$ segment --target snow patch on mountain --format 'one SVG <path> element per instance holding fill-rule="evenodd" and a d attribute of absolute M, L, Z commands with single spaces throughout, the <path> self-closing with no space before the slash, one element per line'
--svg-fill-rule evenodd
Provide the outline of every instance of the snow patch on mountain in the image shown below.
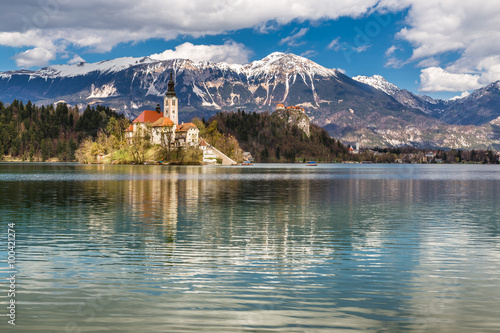
<path fill-rule="evenodd" d="M 267 77 L 278 75 L 294 74 L 298 73 L 302 75 L 306 74 L 311 77 L 317 75 L 325 77 L 337 77 L 337 70 L 333 69 L 328 69 L 306 58 L 295 55 L 278 52 L 274 52 L 261 60 L 255 61 L 247 65 L 241 67 L 242 72 L 250 78 L 257 78 L 262 76 Z"/>
<path fill-rule="evenodd" d="M 112 83 L 103 85 L 102 87 L 98 88 L 97 89 L 93 83 L 91 86 L 91 92 L 90 96 L 87 97 L 87 99 L 98 98 L 105 98 L 113 96 L 117 96 L 115 94 L 117 90 L 115 86 L 113 81 Z"/>
<path fill-rule="evenodd" d="M 389 82 L 383 77 L 379 75 L 373 75 L 372 77 L 362 76 L 357 76 L 352 78 L 357 81 L 362 83 L 367 84 L 375 88 L 383 91 L 387 94 L 391 96 L 400 91 L 401 89 L 399 88 L 395 85 Z"/>
<path fill-rule="evenodd" d="M 115 73 L 131 67 L 145 63 L 151 63 L 156 61 L 147 57 L 143 58 L 125 57 L 111 60 L 102 61 L 97 63 L 82 63 L 71 65 L 55 65 L 43 68 L 33 72 L 31 75 L 44 78 L 69 77 L 73 77 L 87 75 L 93 72 L 110 73 Z"/>
<path fill-rule="evenodd" d="M 193 83 L 193 92 L 197 95 L 204 100 L 205 98 L 205 92 L 204 92 L 198 87 Z"/>
<path fill-rule="evenodd" d="M 155 96 L 163 96 L 163 93 L 158 91 L 155 86 L 153 81 L 150 85 L 149 87 L 147 93 L 146 91 L 146 96 L 150 95 Z"/>

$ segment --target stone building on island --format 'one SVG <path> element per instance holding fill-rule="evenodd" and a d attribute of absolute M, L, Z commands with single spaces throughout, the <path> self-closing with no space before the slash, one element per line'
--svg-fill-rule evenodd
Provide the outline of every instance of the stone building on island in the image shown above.
<path fill-rule="evenodd" d="M 159 144 L 165 146 L 170 145 L 175 147 L 194 146 L 198 146 L 199 142 L 199 130 L 195 124 L 191 123 L 183 123 L 179 124 L 178 119 L 178 99 L 175 92 L 175 85 L 171 71 L 167 91 L 164 97 L 163 113 L 159 104 L 158 104 L 155 111 L 149 110 L 143 111 L 132 123 L 125 131 L 127 139 L 131 139 L 135 135 L 144 135 L 149 132 L 151 144 Z"/>

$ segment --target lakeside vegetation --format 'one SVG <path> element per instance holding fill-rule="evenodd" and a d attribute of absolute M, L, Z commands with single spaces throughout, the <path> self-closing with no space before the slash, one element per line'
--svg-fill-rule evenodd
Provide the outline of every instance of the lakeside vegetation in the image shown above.
<path fill-rule="evenodd" d="M 180 164 L 202 164 L 202 154 L 199 149 L 192 147 L 187 148 L 156 145 L 150 144 L 147 130 L 143 133 L 135 133 L 130 142 L 125 139 L 124 131 L 130 124 L 130 120 L 105 106 L 88 107 L 81 113 L 77 107 L 68 107 L 64 102 L 56 105 L 39 106 L 15 100 L 7 107 L 0 101 L 0 161 L 78 161 L 82 163 L 134 163 L 138 164 L 161 161 L 165 163 Z M 331 138 L 325 130 L 311 123 L 309 137 L 296 125 L 266 112 L 262 113 L 239 111 L 235 112 L 221 112 L 207 120 L 195 118 L 191 121 L 200 129 L 200 136 L 229 157 L 239 162 L 243 160 L 243 151 L 249 151 L 257 162 L 285 162 L 292 163 L 313 160 L 321 162 L 423 163 L 480 163 L 499 164 L 498 153 L 491 150 L 442 150 L 420 149 L 410 147 L 390 148 L 364 148 L 357 152 L 350 151 L 348 146 L 338 140 Z"/>
<path fill-rule="evenodd" d="M 0 101 L 0 160 L 39 161 L 54 160 L 59 161 L 74 161 L 76 151 L 84 138 L 97 136 L 98 132 L 106 128 L 111 120 L 124 123 L 127 121 L 124 116 L 117 113 L 106 107 L 100 106 L 93 108 L 89 107 L 81 114 L 77 107 L 70 108 L 64 103 L 38 107 L 29 102 L 24 105 L 22 101 L 15 100 L 7 107 Z"/>

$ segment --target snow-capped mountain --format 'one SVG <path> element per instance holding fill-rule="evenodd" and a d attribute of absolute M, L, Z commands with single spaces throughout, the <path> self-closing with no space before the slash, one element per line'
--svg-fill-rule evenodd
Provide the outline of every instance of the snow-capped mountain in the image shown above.
<path fill-rule="evenodd" d="M 479 89 L 466 96 L 450 101 L 449 106 L 441 113 L 441 119 L 442 119 L 451 124 L 466 125 L 482 125 L 490 122 L 500 117 L 500 80 L 485 87 Z"/>
<path fill-rule="evenodd" d="M 391 96 L 392 96 L 402 90 L 395 85 L 389 82 L 383 77 L 379 75 L 373 75 L 372 77 L 364 76 L 357 76 L 353 77 L 354 80 L 367 84 L 373 87 L 383 91 L 387 94 Z"/>
<path fill-rule="evenodd" d="M 296 104 L 308 109 L 316 118 L 327 115 L 314 115 L 316 110 L 333 108 L 349 110 L 363 103 L 367 105 L 368 109 L 377 108 L 381 110 L 399 108 L 396 102 L 374 89 L 360 86 L 353 80 L 334 69 L 329 69 L 300 56 L 276 52 L 258 61 L 243 65 L 222 63 L 196 62 L 187 59 L 157 60 L 149 57 L 141 58 L 121 58 L 92 64 L 62 65 L 52 66 L 34 71 L 19 71 L 0 73 L 0 99 L 8 101 L 14 99 L 31 100 L 37 103 L 51 103 L 62 100 L 74 105 L 82 105 L 100 103 L 108 105 L 132 117 L 146 108 L 152 108 L 160 101 L 165 91 L 170 71 L 174 73 L 176 84 L 176 90 L 182 106 L 188 111 L 205 114 L 219 110 L 231 110 L 242 108 L 251 111 L 272 110 L 277 103 Z"/>
<path fill-rule="evenodd" d="M 477 90 L 469 94 L 464 94 L 448 100 L 432 99 L 431 97 L 423 95 L 416 95 L 404 89 L 399 88 L 382 77 L 383 76 L 375 75 L 371 77 L 361 76 L 354 77 L 354 79 L 367 84 L 384 92 L 396 99 L 400 103 L 407 107 L 417 108 L 426 113 L 449 124 L 460 125 L 473 125 L 480 126 L 488 123 L 500 116 L 500 81 L 492 83 L 486 87 Z"/>
<path fill-rule="evenodd" d="M 224 63 L 196 62 L 186 59 L 162 60 L 154 57 L 132 58 L 120 58 L 91 64 L 57 65 L 33 71 L 23 70 L 0 73 L 0 100 L 7 104 L 15 99 L 43 104 L 48 104 L 61 101 L 84 108 L 88 104 L 102 104 L 113 108 L 133 118 L 145 109 L 154 109 L 157 103 L 161 104 L 171 70 L 174 74 L 175 86 L 180 105 L 180 120 L 187 121 L 195 116 L 208 117 L 220 110 L 272 111 L 278 103 L 301 106 L 315 123 L 326 128 L 333 137 L 369 145 L 400 145 L 409 144 L 417 146 L 454 147 L 453 143 L 436 138 L 440 133 L 449 132 L 474 133 L 474 129 L 464 131 L 450 127 L 442 120 L 454 118 L 453 113 L 447 113 L 448 102 L 431 100 L 415 95 L 388 82 L 381 76 L 351 78 L 334 69 L 328 69 L 308 59 L 296 55 L 277 52 L 245 65 Z M 469 137 L 456 139 L 462 145 L 468 145 Z M 474 94 L 453 103 L 461 103 L 478 94 Z M 478 145 L 489 145 L 491 140 L 484 139 Z M 493 96 L 486 90 L 481 96 Z M 471 133 L 470 138 L 479 136 Z M 430 134 L 436 128 L 434 136 Z"/>
<path fill-rule="evenodd" d="M 445 107 L 446 101 L 439 100 L 435 100 L 428 96 L 422 95 L 416 95 L 409 91 L 398 87 L 394 84 L 389 82 L 383 77 L 379 75 L 375 75 L 371 77 L 361 76 L 352 77 L 353 79 L 362 82 L 382 91 L 389 95 L 406 107 L 418 109 L 427 114 L 436 117 L 442 110 Z"/>

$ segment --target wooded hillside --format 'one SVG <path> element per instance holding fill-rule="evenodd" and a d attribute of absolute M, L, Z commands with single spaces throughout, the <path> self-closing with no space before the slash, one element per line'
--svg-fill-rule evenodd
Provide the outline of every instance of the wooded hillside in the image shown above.
<path fill-rule="evenodd" d="M 97 136 L 98 131 L 106 129 L 111 119 L 127 121 L 124 116 L 117 113 L 107 107 L 99 106 L 92 109 L 89 105 L 81 115 L 77 107 L 70 108 L 64 103 L 60 103 L 56 106 L 50 105 L 38 107 L 29 102 L 24 105 L 21 101 L 15 100 L 7 107 L 0 101 L 0 160 L 5 158 L 4 154 L 12 159 L 16 159 L 33 161 L 37 160 L 44 161 L 55 157 L 60 161 L 75 161 L 75 151 L 83 139 L 89 136 L 93 137 Z"/>
<path fill-rule="evenodd" d="M 321 162 L 341 161 L 347 159 L 348 148 L 339 141 L 331 138 L 325 130 L 315 125 L 311 124 L 309 137 L 297 125 L 287 123 L 287 121 L 269 113 L 250 113 L 239 110 L 235 112 L 220 112 L 209 120 L 209 123 L 216 120 L 218 131 L 229 134 L 235 137 L 243 150 L 251 152 L 257 162 L 291 162 L 309 160 L 315 160 Z"/>

